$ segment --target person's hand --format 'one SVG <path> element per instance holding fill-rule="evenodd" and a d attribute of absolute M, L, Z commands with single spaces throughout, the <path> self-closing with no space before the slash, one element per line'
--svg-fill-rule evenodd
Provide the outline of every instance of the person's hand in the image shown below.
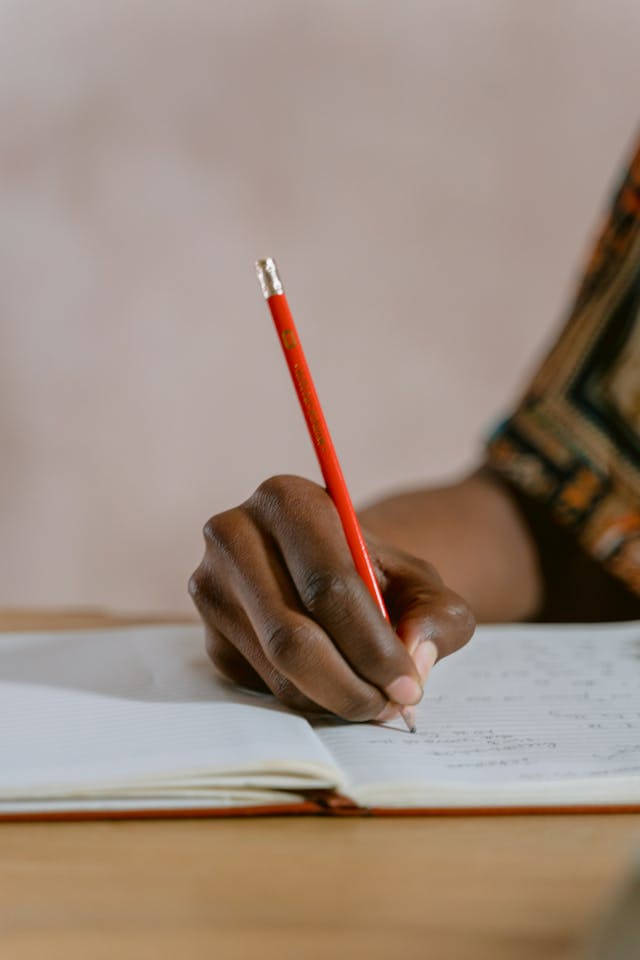
<path fill-rule="evenodd" d="M 392 624 L 387 623 L 355 569 L 334 504 L 322 487 L 298 477 L 280 476 L 265 481 L 243 505 L 212 517 L 204 527 L 205 556 L 189 582 L 189 591 L 205 623 L 208 653 L 221 674 L 243 686 L 271 691 L 288 706 L 301 711 L 327 710 L 349 720 L 389 719 L 398 713 L 396 705 L 413 705 L 422 697 L 422 686 L 435 661 L 464 645 L 474 632 L 474 618 L 462 599 L 446 587 L 434 569 L 427 563 L 367 536 L 367 543 Z"/>

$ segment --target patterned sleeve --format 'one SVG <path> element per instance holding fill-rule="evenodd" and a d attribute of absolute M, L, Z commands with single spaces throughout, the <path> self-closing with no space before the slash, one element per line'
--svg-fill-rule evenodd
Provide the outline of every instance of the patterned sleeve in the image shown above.
<path fill-rule="evenodd" d="M 488 443 L 488 465 L 526 495 L 545 505 L 556 520 L 570 529 L 585 551 L 640 596 L 640 151 L 639 147 L 617 192 L 582 281 L 567 324 L 512 415 L 497 430 Z"/>

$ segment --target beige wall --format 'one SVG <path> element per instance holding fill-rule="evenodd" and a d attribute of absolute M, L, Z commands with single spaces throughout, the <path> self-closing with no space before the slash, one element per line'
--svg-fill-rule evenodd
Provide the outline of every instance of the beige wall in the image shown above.
<path fill-rule="evenodd" d="M 386 488 L 444 476 L 470 462 L 486 429 L 507 405 L 561 315 L 588 237 L 638 120 L 640 9 L 638 0 L 539 2 L 519 0 L 364 0 L 199 2 L 195 0 L 0 0 L 0 604 L 98 603 L 137 609 L 186 607 L 185 580 L 201 554 L 200 529 L 207 516 L 245 497 L 264 476 L 277 472 L 317 473 L 253 273 L 253 258 L 270 253 L 278 258 L 355 497 L 368 497 Z"/>

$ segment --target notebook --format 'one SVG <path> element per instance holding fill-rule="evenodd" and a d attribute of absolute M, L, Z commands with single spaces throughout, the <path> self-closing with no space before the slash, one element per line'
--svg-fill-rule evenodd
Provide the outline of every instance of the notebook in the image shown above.
<path fill-rule="evenodd" d="M 0 818 L 203 815 L 334 812 L 345 813 L 640 809 L 640 623 L 590 626 L 482 626 L 468 646 L 435 666 L 417 712 L 418 733 L 410 735 L 402 724 L 348 723 L 332 717 L 303 717 L 288 710 L 271 697 L 240 690 L 219 677 L 204 653 L 202 629 L 195 624 L 63 632 L 0 634 Z"/>

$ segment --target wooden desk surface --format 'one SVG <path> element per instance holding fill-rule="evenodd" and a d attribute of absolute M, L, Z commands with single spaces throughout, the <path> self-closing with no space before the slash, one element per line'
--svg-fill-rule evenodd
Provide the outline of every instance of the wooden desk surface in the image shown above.
<path fill-rule="evenodd" d="M 0 957 L 12 960 L 192 959 L 337 960 L 365 957 L 374 960 L 472 960 L 525 960 L 575 957 L 578 944 L 602 908 L 640 842 L 640 816 L 632 815 L 537 816 L 393 819 L 389 820 L 294 818 L 242 820 L 0 824 Z M 0 612 L 0 629 L 91 626 L 122 621 L 89 612 L 63 615 Z"/>

